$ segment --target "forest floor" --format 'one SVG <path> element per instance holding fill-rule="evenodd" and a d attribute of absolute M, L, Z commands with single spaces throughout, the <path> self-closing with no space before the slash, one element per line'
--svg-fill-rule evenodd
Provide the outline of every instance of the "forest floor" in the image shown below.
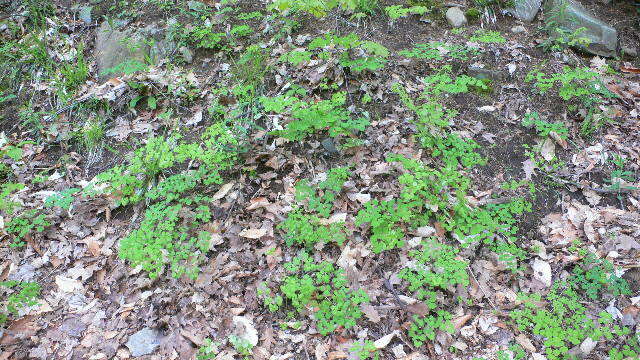
<path fill-rule="evenodd" d="M 461 2 L 471 22 L 454 29 L 445 20 L 446 7 L 436 1 L 343 1 L 358 7 L 322 10 L 316 1 L 277 1 L 279 9 L 260 1 L 104 0 L 77 2 L 70 0 L 0 1 L 0 301 L 0 359 L 503 359 L 638 359 L 640 352 L 636 330 L 640 315 L 640 120 L 640 71 L 636 58 L 607 59 L 582 53 L 546 36 L 543 12 L 530 24 L 519 23 L 495 2 Z M 630 2 L 588 3 L 597 14 L 617 28 L 621 44 L 634 49 L 640 45 L 636 10 Z"/>

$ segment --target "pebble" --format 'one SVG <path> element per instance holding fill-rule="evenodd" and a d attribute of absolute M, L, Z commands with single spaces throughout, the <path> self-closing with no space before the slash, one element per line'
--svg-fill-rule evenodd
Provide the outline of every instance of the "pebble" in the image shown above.
<path fill-rule="evenodd" d="M 447 10 L 447 11 L 445 15 L 447 20 L 451 26 L 456 27 L 460 27 L 468 23 L 465 15 L 464 13 L 460 8 L 456 7 L 452 7 Z"/>
<path fill-rule="evenodd" d="M 520 25 L 519 25 L 511 28 L 511 32 L 514 33 L 522 33 L 526 32 L 526 28 L 524 26 Z"/>

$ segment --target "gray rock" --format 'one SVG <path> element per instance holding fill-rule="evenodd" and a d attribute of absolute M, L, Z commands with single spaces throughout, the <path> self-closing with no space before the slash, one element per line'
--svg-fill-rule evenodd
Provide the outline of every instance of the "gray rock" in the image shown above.
<path fill-rule="evenodd" d="M 78 17 L 87 25 L 90 25 L 92 22 L 92 13 L 93 7 L 91 6 L 84 6 L 79 9 Z"/>
<path fill-rule="evenodd" d="M 447 10 L 445 15 L 447 20 L 451 26 L 456 27 L 460 27 L 468 23 L 465 15 L 463 11 L 458 7 L 452 7 Z"/>
<path fill-rule="evenodd" d="M 334 155 L 339 153 L 339 151 L 336 146 L 332 138 L 326 138 L 320 143 L 323 147 L 329 154 Z"/>
<path fill-rule="evenodd" d="M 520 25 L 519 25 L 511 28 L 511 32 L 514 33 L 522 33 L 526 32 L 526 28 L 524 26 Z"/>
<path fill-rule="evenodd" d="M 473 64 L 468 67 L 467 74 L 470 76 L 480 79 L 488 79 L 494 81 L 500 81 L 506 79 L 506 73 L 496 70 L 489 69 L 477 64 Z"/>
<path fill-rule="evenodd" d="M 161 339 L 161 334 L 157 331 L 149 328 L 145 328 L 130 336 L 126 344 L 127 347 L 131 353 L 131 355 L 136 357 L 150 354 L 155 351 L 156 348 L 159 347 Z"/>
<path fill-rule="evenodd" d="M 515 0 L 514 7 L 513 9 L 510 9 L 511 14 L 518 19 L 527 22 L 532 22 L 535 17 L 541 8 L 542 0 Z"/>
<path fill-rule="evenodd" d="M 190 49 L 184 46 L 183 46 L 178 49 L 178 50 L 182 56 L 186 63 L 192 63 L 193 59 L 193 54 Z"/>
<path fill-rule="evenodd" d="M 109 23 L 106 20 L 98 29 L 96 36 L 95 51 L 98 75 L 101 81 L 106 80 L 113 76 L 117 76 L 120 74 L 105 74 L 106 70 L 111 69 L 124 62 L 134 60 L 142 62 L 149 56 L 150 50 L 149 46 L 143 41 L 142 37 L 131 30 L 121 30 L 112 29 Z"/>
<path fill-rule="evenodd" d="M 593 16 L 586 8 L 576 1 L 572 0 L 546 0 L 545 5 L 545 13 L 557 16 L 546 16 L 546 21 L 554 20 L 562 28 L 572 32 L 580 28 L 587 29 L 579 35 L 588 38 L 591 42 L 586 46 L 579 45 L 579 49 L 597 55 L 608 57 L 612 57 L 616 55 L 618 47 L 618 38 L 616 29 Z"/>

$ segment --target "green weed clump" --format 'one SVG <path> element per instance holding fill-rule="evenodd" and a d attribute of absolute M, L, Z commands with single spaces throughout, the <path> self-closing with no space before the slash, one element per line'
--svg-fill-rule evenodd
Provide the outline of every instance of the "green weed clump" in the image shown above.
<path fill-rule="evenodd" d="M 429 7 L 417 5 L 415 6 L 406 7 L 402 5 L 393 5 L 391 6 L 385 7 L 385 11 L 391 20 L 392 23 L 401 18 L 405 18 L 411 15 L 423 15 L 431 10 Z"/>
<path fill-rule="evenodd" d="M 311 247 L 320 242 L 323 243 L 336 242 L 339 246 L 343 245 L 347 237 L 347 229 L 342 221 L 329 223 L 326 218 L 330 216 L 334 203 L 351 173 L 347 167 L 340 167 L 329 170 L 326 179 L 320 182 L 315 186 L 311 186 L 307 180 L 300 181 L 296 186 L 296 201 L 304 206 L 295 209 L 288 214 L 287 219 L 279 224 L 278 228 L 285 231 L 285 241 L 288 246 L 295 244 Z"/>
<path fill-rule="evenodd" d="M 531 112 L 524 115 L 521 124 L 528 128 L 535 128 L 538 136 L 542 137 L 546 137 L 553 133 L 554 133 L 561 137 L 561 138 L 566 139 L 568 135 L 568 130 L 565 124 L 561 122 L 549 122 L 541 119 L 539 114 L 536 112 Z"/>
<path fill-rule="evenodd" d="M 579 293 L 580 289 L 570 282 L 563 281 L 554 284 L 546 299 L 548 305 L 540 308 L 534 303 L 542 301 L 541 296 L 534 294 L 524 298 L 526 302 L 523 309 L 511 311 L 510 315 L 518 327 L 520 331 L 532 333 L 543 338 L 544 350 L 547 358 L 551 360 L 565 359 L 570 349 L 580 344 L 588 337 L 595 341 L 603 339 L 610 340 L 627 336 L 631 330 L 613 324 L 612 316 L 606 311 L 601 311 L 596 319 L 590 317 Z"/>
<path fill-rule="evenodd" d="M 4 288 L 10 293 L 6 298 L 5 305 L 6 312 L 0 312 L 0 325 L 4 325 L 8 320 L 10 316 L 16 316 L 19 314 L 19 310 L 25 307 L 32 306 L 37 304 L 37 299 L 40 295 L 41 287 L 37 282 L 21 282 L 12 280 L 10 281 L 6 281 L 0 282 L 0 288 Z"/>
<path fill-rule="evenodd" d="M 145 146 L 137 150 L 127 164 L 117 166 L 98 176 L 98 181 L 107 186 L 106 190 L 116 197 L 118 205 L 134 204 L 144 200 L 152 204 L 146 210 L 141 225 L 120 242 L 119 255 L 122 259 L 130 261 L 133 266 L 141 266 L 153 278 L 158 276 L 168 264 L 173 276 L 178 277 L 185 274 L 192 278 L 197 276 L 198 266 L 209 248 L 210 234 L 202 228 L 212 217 L 209 205 L 212 201 L 210 197 L 198 194 L 195 190 L 203 186 L 222 184 L 222 172 L 231 168 L 235 163 L 237 155 L 235 148 L 239 144 L 226 125 L 219 123 L 208 128 L 197 142 L 189 143 L 180 141 L 180 137 L 176 135 L 166 138 L 151 138 Z M 194 170 L 175 171 L 177 167 L 188 163 L 198 167 Z"/>
<path fill-rule="evenodd" d="M 329 136 L 336 137 L 341 135 L 348 136 L 360 131 L 364 131 L 370 122 L 365 118 L 352 119 L 347 110 L 344 106 L 346 102 L 346 92 L 340 92 L 333 94 L 329 100 L 312 101 L 308 102 L 303 100 L 296 96 L 307 94 L 303 89 L 291 89 L 286 94 L 275 97 L 262 97 L 261 102 L 264 107 L 264 111 L 290 115 L 293 120 L 286 124 L 283 130 L 274 131 L 274 134 L 293 141 L 298 141 L 327 128 Z"/>
<path fill-rule="evenodd" d="M 544 94 L 553 89 L 557 89 L 557 95 L 565 101 L 577 100 L 579 104 L 583 107 L 585 112 L 584 119 L 581 126 L 581 134 L 584 136 L 590 136 L 602 126 L 605 122 L 605 116 L 601 111 L 599 107 L 606 99 L 614 98 L 617 96 L 607 89 L 605 85 L 599 80 L 597 73 L 592 71 L 588 68 L 578 68 L 564 67 L 562 72 L 548 75 L 541 71 L 532 71 L 527 74 L 525 81 L 529 82 L 533 82 L 539 93 Z M 576 110 L 575 106 L 569 106 L 569 110 Z"/>
<path fill-rule="evenodd" d="M 431 41 L 431 42 L 415 45 L 413 49 L 409 50 L 403 50 L 399 52 L 399 55 L 410 58 L 424 59 L 429 60 L 435 60 L 439 61 L 452 59 L 465 61 L 479 54 L 480 53 L 479 49 L 463 45 L 453 44 L 453 45 L 438 41 Z"/>
<path fill-rule="evenodd" d="M 361 13 L 367 15 L 371 15 L 379 8 L 379 4 L 378 0 L 276 0 L 267 7 L 269 11 L 277 10 L 277 11 L 285 13 L 290 12 L 301 12 L 308 13 L 318 18 L 326 16 L 328 12 L 338 8 L 356 13 Z"/>
<path fill-rule="evenodd" d="M 290 63 L 295 66 L 308 61 L 314 58 L 326 60 L 333 58 L 337 58 L 340 65 L 356 73 L 367 71 L 375 71 L 384 67 L 388 61 L 390 53 L 388 49 L 378 43 L 372 41 L 362 40 L 355 34 L 351 33 L 345 36 L 339 36 L 329 33 L 324 36 L 318 37 L 312 40 L 307 46 L 307 50 L 296 50 L 283 54 L 279 60 Z"/>
<path fill-rule="evenodd" d="M 363 315 L 359 305 L 369 301 L 369 297 L 362 289 L 354 290 L 349 289 L 348 282 L 343 270 L 326 261 L 317 263 L 305 252 L 303 252 L 284 265 L 289 275 L 282 282 L 280 289 L 285 299 L 299 312 L 304 312 L 310 309 L 314 309 L 313 317 L 316 322 L 316 326 L 320 335 L 327 335 L 341 326 L 348 329 L 354 326 L 359 318 Z"/>
<path fill-rule="evenodd" d="M 502 36 L 501 32 L 482 29 L 477 29 L 474 33 L 469 39 L 470 41 L 486 43 L 505 43 L 506 39 Z"/>

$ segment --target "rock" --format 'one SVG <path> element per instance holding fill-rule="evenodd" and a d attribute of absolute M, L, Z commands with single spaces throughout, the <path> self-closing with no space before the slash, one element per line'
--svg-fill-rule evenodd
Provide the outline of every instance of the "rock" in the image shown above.
<path fill-rule="evenodd" d="M 524 26 L 520 25 L 519 25 L 511 28 L 511 32 L 514 33 L 522 33 L 526 32 L 526 28 Z"/>
<path fill-rule="evenodd" d="M 143 38 L 131 30 L 127 30 L 121 31 L 116 29 L 112 29 L 109 23 L 106 20 L 100 27 L 97 32 L 96 37 L 95 51 L 98 74 L 101 81 L 105 81 L 111 77 L 121 75 L 119 74 L 105 74 L 105 71 L 111 69 L 120 64 L 127 61 L 134 60 L 144 62 L 149 55 L 150 50 L 148 45 L 144 43 Z"/>
<path fill-rule="evenodd" d="M 132 356 L 136 357 L 151 354 L 160 345 L 161 335 L 158 331 L 149 328 L 145 328 L 130 336 L 126 344 L 127 347 L 131 353 Z"/>
<path fill-rule="evenodd" d="M 622 55 L 630 58 L 634 58 L 638 56 L 638 53 L 636 48 L 626 46 L 622 46 L 621 49 L 621 51 Z"/>
<path fill-rule="evenodd" d="M 467 72 L 468 75 L 479 79 L 488 79 L 492 81 L 500 81 L 505 79 L 506 75 L 504 72 L 485 68 L 483 64 L 476 64 L 469 65 Z"/>
<path fill-rule="evenodd" d="M 580 350 L 584 356 L 586 356 L 590 354 L 596 346 L 597 345 L 597 341 L 592 340 L 589 336 L 579 345 Z"/>
<path fill-rule="evenodd" d="M 193 54 L 190 49 L 184 46 L 183 46 L 178 49 L 178 50 L 182 56 L 186 63 L 192 63 L 193 59 Z"/>
<path fill-rule="evenodd" d="M 458 7 L 450 7 L 446 12 L 446 18 L 450 25 L 454 27 L 460 27 L 468 23 L 465 15 L 463 11 Z"/>
<path fill-rule="evenodd" d="M 532 22 L 535 17 L 539 11 L 543 0 L 515 0 L 514 8 L 509 10 L 512 15 L 518 19 L 527 22 Z"/>
<path fill-rule="evenodd" d="M 334 155 L 338 154 L 339 152 L 332 138 L 328 138 L 324 139 L 321 143 L 323 147 L 329 154 Z"/>
<path fill-rule="evenodd" d="M 580 28 L 587 28 L 579 35 L 589 39 L 589 46 L 578 45 L 578 48 L 589 53 L 607 57 L 611 57 L 615 56 L 618 48 L 618 38 L 616 29 L 595 17 L 583 6 L 575 0 L 546 0 L 545 5 L 545 14 L 557 14 L 562 11 L 563 16 L 546 16 L 545 21 L 554 21 L 562 28 L 568 31 L 572 32 Z"/>
<path fill-rule="evenodd" d="M 576 347 L 571 348 L 567 353 L 568 358 L 577 360 L 579 359 L 583 359 L 583 354 L 579 347 L 578 346 L 574 346 Z"/>
<path fill-rule="evenodd" d="M 93 7 L 91 6 L 82 6 L 84 7 L 80 7 L 78 16 L 86 25 L 90 25 L 92 22 L 92 13 Z"/>

